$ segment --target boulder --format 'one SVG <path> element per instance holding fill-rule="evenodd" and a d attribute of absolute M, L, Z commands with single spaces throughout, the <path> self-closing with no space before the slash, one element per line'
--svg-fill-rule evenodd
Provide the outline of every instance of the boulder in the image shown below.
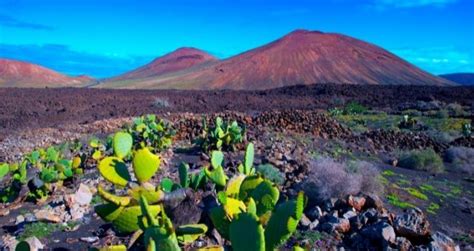
<path fill-rule="evenodd" d="M 326 232 L 331 233 L 335 231 L 341 233 L 345 233 L 349 232 L 350 228 L 350 223 L 348 219 L 342 218 L 338 218 L 333 216 L 329 216 L 326 221 L 322 224 L 321 225 L 321 230 L 325 231 Z"/>
<path fill-rule="evenodd" d="M 458 245 L 456 245 L 452 239 L 444 234 L 440 232 L 437 232 L 431 236 L 432 240 L 429 245 L 429 249 L 431 250 L 448 251 L 459 251 L 460 249 Z"/>
<path fill-rule="evenodd" d="M 316 206 L 311 208 L 307 211 L 306 215 L 309 219 L 313 221 L 315 220 L 319 220 L 320 218 L 324 216 L 324 215 L 320 207 L 318 206 Z"/>
<path fill-rule="evenodd" d="M 349 195 L 347 199 L 347 204 L 354 208 L 358 211 L 361 211 L 364 206 L 366 202 L 366 198 L 362 197 Z"/>
<path fill-rule="evenodd" d="M 44 245 L 41 242 L 37 237 L 33 236 L 26 239 L 25 240 L 29 245 L 30 249 L 28 250 L 32 251 L 36 251 L 44 249 Z"/>
<path fill-rule="evenodd" d="M 397 235 L 408 238 L 410 240 L 418 240 L 421 238 L 425 238 L 429 237 L 430 233 L 430 224 L 427 219 L 426 215 L 418 208 L 408 209 L 401 215 L 396 216 L 394 222 L 394 227 Z"/>
<path fill-rule="evenodd" d="M 368 208 L 373 208 L 379 211 L 383 209 L 383 201 L 376 195 L 366 195 L 365 198 L 365 205 L 364 203 L 365 208 L 370 209 Z"/>
<path fill-rule="evenodd" d="M 391 225 L 384 221 L 381 221 L 364 228 L 361 232 L 362 235 L 371 241 L 371 243 L 376 243 L 379 248 L 383 248 L 388 246 L 391 244 L 395 243 L 396 237 L 395 231 Z"/>
<path fill-rule="evenodd" d="M 397 237 L 395 241 L 396 250 L 403 251 L 409 251 L 413 249 L 413 247 L 410 241 L 407 239 L 403 237 Z"/>

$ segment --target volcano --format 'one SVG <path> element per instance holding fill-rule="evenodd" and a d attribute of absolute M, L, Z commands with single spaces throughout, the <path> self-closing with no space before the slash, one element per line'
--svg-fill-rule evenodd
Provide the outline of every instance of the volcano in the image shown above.
<path fill-rule="evenodd" d="M 201 50 L 195 48 L 189 47 L 183 47 L 161 57 L 156 58 L 151 62 L 139 68 L 110 79 L 107 81 L 117 81 L 141 79 L 146 78 L 155 77 L 182 70 L 206 63 L 217 61 L 217 58 Z"/>
<path fill-rule="evenodd" d="M 70 77 L 39 65 L 15 60 L 5 59 L 0 59 L 0 87 L 74 87 L 81 86 L 94 80 L 87 76 Z"/>
<path fill-rule="evenodd" d="M 224 60 L 212 62 L 201 67 L 188 68 L 177 72 L 157 74 L 151 77 L 128 79 L 127 83 L 108 82 L 101 87 L 141 88 L 150 89 L 160 88 L 183 89 L 243 89 L 247 90 L 268 89 L 296 85 L 305 85 L 321 83 L 385 85 L 454 85 L 451 81 L 438 77 L 424 71 L 382 48 L 360 40 L 341 34 L 302 30 L 296 30 L 281 38 L 268 44 Z"/>

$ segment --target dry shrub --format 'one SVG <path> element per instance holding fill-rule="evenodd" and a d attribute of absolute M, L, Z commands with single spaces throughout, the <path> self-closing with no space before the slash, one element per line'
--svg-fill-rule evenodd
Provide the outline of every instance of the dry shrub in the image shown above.
<path fill-rule="evenodd" d="M 418 170 L 425 171 L 433 173 L 440 173 L 444 171 L 444 167 L 443 162 L 440 156 L 432 149 L 428 148 L 423 150 L 413 150 L 408 152 L 404 152 L 400 157 L 398 165 L 401 167 L 405 168 Z"/>
<path fill-rule="evenodd" d="M 310 199 L 315 202 L 320 202 L 332 198 L 342 198 L 348 195 L 355 195 L 360 193 L 367 194 L 375 194 L 380 195 L 383 191 L 383 186 L 380 179 L 380 174 L 377 168 L 371 164 L 367 162 L 360 161 L 348 163 L 346 162 L 337 162 L 336 160 L 329 158 L 322 158 L 317 160 L 312 161 L 310 165 L 310 169 L 305 181 L 301 184 L 303 189 Z"/>
<path fill-rule="evenodd" d="M 474 148 L 462 147 L 450 147 L 447 151 L 445 157 L 446 161 L 452 163 L 454 168 L 462 172 L 467 173 L 471 175 L 474 174 Z"/>

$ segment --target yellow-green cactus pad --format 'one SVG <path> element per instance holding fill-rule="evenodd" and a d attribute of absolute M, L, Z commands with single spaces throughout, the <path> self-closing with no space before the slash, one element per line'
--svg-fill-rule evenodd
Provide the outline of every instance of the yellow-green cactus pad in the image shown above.
<path fill-rule="evenodd" d="M 124 208 L 121 214 L 112 222 L 114 226 L 119 232 L 126 233 L 130 233 L 135 231 L 139 229 L 139 218 L 142 214 L 141 208 L 138 204 L 137 206 L 133 206 Z M 157 216 L 161 209 L 161 205 L 150 205 L 149 208 L 150 212 L 153 217 Z"/>
<path fill-rule="evenodd" d="M 160 201 L 164 198 L 165 194 L 163 191 L 154 187 L 150 187 L 150 188 L 142 186 L 139 186 L 129 190 L 129 195 L 133 198 L 138 201 L 140 200 L 140 195 L 143 195 L 150 204 L 154 204 Z"/>
<path fill-rule="evenodd" d="M 250 175 L 252 176 L 247 176 L 242 183 L 240 189 L 240 193 L 239 195 L 240 199 L 245 200 L 250 194 L 260 183 L 264 181 L 264 179 L 257 175 Z"/>
<path fill-rule="evenodd" d="M 119 206 L 112 203 L 106 203 L 108 204 L 103 204 L 95 206 L 95 211 L 103 220 L 107 222 L 111 222 L 117 218 L 121 213 L 123 211 L 124 207 Z"/>
<path fill-rule="evenodd" d="M 133 140 L 132 136 L 128 133 L 124 132 L 119 132 L 114 135 L 113 140 L 113 146 L 114 154 L 119 158 L 123 158 L 129 154 L 132 148 L 133 144 Z"/>
<path fill-rule="evenodd" d="M 127 168 L 126 164 L 120 159 L 116 157 L 108 157 L 102 160 L 101 160 L 98 167 L 99 171 L 104 178 L 109 181 L 117 185 L 126 186 L 130 179 L 130 175 Z"/>
<path fill-rule="evenodd" d="M 201 236 L 205 234 L 207 232 L 208 228 L 205 224 L 191 224 L 187 225 L 182 225 L 177 228 L 176 231 L 178 241 L 182 244 L 185 245 L 189 244 L 193 242 Z"/>
<path fill-rule="evenodd" d="M 244 180 L 246 176 L 244 175 L 237 175 L 239 176 L 234 176 L 227 184 L 225 192 L 227 196 L 232 198 L 236 198 L 239 196 L 240 190 L 241 185 Z"/>
<path fill-rule="evenodd" d="M 126 206 L 130 204 L 131 198 L 132 197 L 124 196 L 119 196 L 112 194 L 108 192 L 100 185 L 98 185 L 98 194 L 107 201 L 119 206 Z"/>
<path fill-rule="evenodd" d="M 236 215 L 242 212 L 245 212 L 246 210 L 246 206 L 244 202 L 236 199 L 231 198 L 227 198 L 224 205 L 223 205 L 226 216 L 230 219 L 231 219 Z"/>
<path fill-rule="evenodd" d="M 147 148 L 143 148 L 135 152 L 133 159 L 133 169 L 136 177 L 140 183 L 147 182 L 155 174 L 159 167 L 160 163 L 160 157 L 154 154 Z"/>

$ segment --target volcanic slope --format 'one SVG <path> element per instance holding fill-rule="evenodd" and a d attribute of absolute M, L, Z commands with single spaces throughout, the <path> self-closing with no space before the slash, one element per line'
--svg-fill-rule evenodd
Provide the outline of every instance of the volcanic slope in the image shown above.
<path fill-rule="evenodd" d="M 455 84 L 448 80 L 440 78 L 422 70 L 389 52 L 372 44 L 344 35 L 332 33 L 324 33 L 316 31 L 298 30 L 290 33 L 282 38 L 268 44 L 221 61 L 217 61 L 198 67 L 187 68 L 180 71 L 143 78 L 138 78 L 123 83 L 112 81 L 98 86 L 101 87 L 139 88 L 152 89 L 160 88 L 181 89 L 241 89 L 248 90 L 269 89 L 294 85 L 305 85 L 319 83 L 337 83 L 384 85 L 432 85 L 441 86 Z"/>

